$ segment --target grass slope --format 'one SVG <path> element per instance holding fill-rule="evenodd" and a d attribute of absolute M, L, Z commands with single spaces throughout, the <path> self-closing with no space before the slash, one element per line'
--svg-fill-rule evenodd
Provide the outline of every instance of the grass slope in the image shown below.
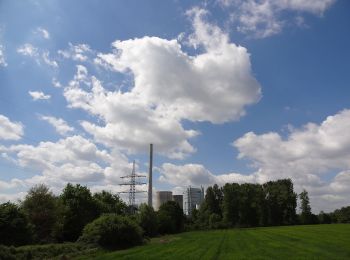
<path fill-rule="evenodd" d="M 207 231 L 189 232 L 175 235 L 156 238 L 146 245 L 120 251 L 86 256 L 78 259 L 178 259 L 260 259 L 350 259 L 350 224 L 334 224 L 332 225 L 290 226 L 282 227 L 274 227 L 224 230 Z"/>

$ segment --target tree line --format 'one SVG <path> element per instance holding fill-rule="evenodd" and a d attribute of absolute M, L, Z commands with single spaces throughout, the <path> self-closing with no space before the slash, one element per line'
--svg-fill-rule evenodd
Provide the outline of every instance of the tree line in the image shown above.
<path fill-rule="evenodd" d="M 191 218 L 189 222 L 189 226 L 196 229 L 217 228 L 246 227 L 271 226 L 306 224 L 346 223 L 350 223 L 350 207 L 340 209 L 330 213 L 321 212 L 318 216 L 312 213 L 308 193 L 305 189 L 299 194 L 294 193 L 292 179 L 282 179 L 275 181 L 270 181 L 263 184 L 256 184 L 246 183 L 242 184 L 234 183 L 226 183 L 222 188 L 215 184 L 207 188 L 204 201 L 198 210 L 193 210 Z M 300 213 L 297 215 L 297 202 L 298 198 L 300 203 Z"/>
<path fill-rule="evenodd" d="M 67 184 L 60 195 L 56 196 L 44 185 L 38 185 L 31 188 L 23 200 L 17 203 L 7 202 L 0 205 L 0 245 L 15 246 L 30 244 L 60 243 L 69 241 L 102 246 L 107 248 L 120 247 L 126 247 L 141 243 L 147 238 L 165 234 L 181 232 L 185 230 L 267 226 L 326 223 L 350 223 L 350 207 L 342 208 L 331 213 L 322 212 L 318 215 L 312 215 L 308 194 L 305 190 L 299 194 L 295 193 L 291 179 L 284 179 L 261 184 L 248 184 L 226 183 L 222 188 L 215 184 L 207 188 L 205 198 L 199 209 L 192 211 L 191 217 L 185 217 L 181 208 L 176 202 L 170 201 L 161 205 L 157 211 L 145 204 L 141 204 L 136 214 L 130 214 L 128 207 L 117 194 L 106 191 L 92 193 L 87 186 Z M 296 214 L 297 202 L 298 197 L 300 201 L 300 214 Z"/>

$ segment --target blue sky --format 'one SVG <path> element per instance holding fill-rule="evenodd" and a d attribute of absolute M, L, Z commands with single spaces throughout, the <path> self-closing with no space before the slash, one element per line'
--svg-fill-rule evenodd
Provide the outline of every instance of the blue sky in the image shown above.
<path fill-rule="evenodd" d="M 313 211 L 328 210 L 347 205 L 350 197 L 350 137 L 348 129 L 350 125 L 350 65 L 349 1 L 341 0 L 278 1 L 274 0 L 255 1 L 212 0 L 208 1 L 87 1 L 23 1 L 0 1 L 0 200 L 22 198 L 30 187 L 38 183 L 46 183 L 57 194 L 68 181 L 86 184 L 94 191 L 104 189 L 118 191 L 119 177 L 131 171 L 132 160 L 136 159 L 139 173 L 147 171 L 148 143 L 155 142 L 155 190 L 170 189 L 179 194 L 186 185 L 198 186 L 229 182 L 263 182 L 280 178 L 292 178 L 298 192 L 304 188 L 309 190 Z"/>

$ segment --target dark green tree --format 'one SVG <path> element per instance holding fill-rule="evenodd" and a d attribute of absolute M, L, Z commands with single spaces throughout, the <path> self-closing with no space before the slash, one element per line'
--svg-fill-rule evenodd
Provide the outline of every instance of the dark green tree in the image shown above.
<path fill-rule="evenodd" d="M 265 193 L 266 207 L 266 225 L 288 225 L 296 223 L 296 214 L 297 198 L 297 194 L 294 193 L 292 180 L 288 179 L 281 179 L 283 180 L 270 181 L 262 185 Z"/>
<path fill-rule="evenodd" d="M 93 197 L 95 200 L 98 206 L 100 213 L 110 213 L 121 214 L 125 214 L 127 207 L 126 205 L 120 198 L 117 194 L 113 194 L 110 192 L 106 191 L 102 191 L 94 194 Z"/>
<path fill-rule="evenodd" d="M 7 245 L 12 245 L 17 246 L 27 244 L 31 242 L 32 236 L 32 229 L 24 212 L 15 204 L 8 202 L 0 205 L 0 244 Z"/>
<path fill-rule="evenodd" d="M 151 207 L 146 204 L 141 204 L 139 208 L 138 217 L 138 222 L 141 227 L 144 231 L 144 234 L 149 237 L 153 237 L 154 236 L 158 233 L 158 222 L 157 215 L 153 208 L 154 207 Z"/>
<path fill-rule="evenodd" d="M 183 211 L 180 207 L 179 204 L 174 201 L 169 201 L 161 205 L 157 213 L 158 217 L 158 222 L 159 232 L 162 233 L 177 233 L 182 231 L 184 227 L 184 218 Z"/>
<path fill-rule="evenodd" d="M 222 206 L 223 208 L 223 219 L 224 221 L 227 225 L 232 227 L 238 225 L 239 221 L 239 210 L 240 212 L 239 205 L 240 185 L 236 183 L 231 183 L 233 184 L 226 183 L 223 188 L 223 202 Z"/>
<path fill-rule="evenodd" d="M 53 230 L 56 223 L 58 219 L 57 198 L 49 190 L 49 188 L 42 184 L 35 186 L 31 188 L 22 203 L 22 207 L 24 212 L 27 216 L 29 221 L 32 225 L 34 230 L 34 238 L 35 242 L 42 243 L 53 242 Z"/>
<path fill-rule="evenodd" d="M 308 191 L 304 190 L 299 194 L 300 202 L 300 212 L 301 210 L 300 216 L 300 220 L 301 224 L 311 224 L 312 222 L 312 215 L 310 203 L 308 195 Z"/>
<path fill-rule="evenodd" d="M 91 194 L 90 190 L 86 187 L 79 184 L 75 185 L 75 186 L 69 183 L 64 189 L 60 197 L 64 206 L 63 232 L 63 236 L 64 240 L 69 241 L 76 241 L 80 235 L 85 225 L 93 220 L 99 216 L 99 210 L 98 205 L 95 200 Z"/>

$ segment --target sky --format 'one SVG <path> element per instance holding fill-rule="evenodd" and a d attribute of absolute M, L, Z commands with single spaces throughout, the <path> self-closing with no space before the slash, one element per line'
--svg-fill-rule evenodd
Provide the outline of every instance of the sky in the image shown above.
<path fill-rule="evenodd" d="M 22 200 L 30 187 L 42 183 L 47 184 L 54 193 L 59 194 L 68 182 L 86 185 L 94 192 L 104 189 L 114 192 L 123 191 L 121 176 L 130 174 L 135 159 L 138 174 L 147 174 L 149 144 L 154 143 L 154 190 L 170 190 L 179 195 L 189 185 L 197 187 L 230 182 L 262 183 L 283 178 L 292 178 L 296 193 L 306 189 L 309 193 L 313 212 L 328 211 L 349 205 L 350 197 L 350 26 L 350 2 L 345 0 L 218 0 L 196 1 L 161 0 L 139 1 L 84 0 L 78 1 L 19 1 L 1 0 L 0 5 L 0 202 Z M 139 194 L 138 202 L 146 201 L 146 194 Z M 138 190 L 148 190 L 145 184 Z"/>

